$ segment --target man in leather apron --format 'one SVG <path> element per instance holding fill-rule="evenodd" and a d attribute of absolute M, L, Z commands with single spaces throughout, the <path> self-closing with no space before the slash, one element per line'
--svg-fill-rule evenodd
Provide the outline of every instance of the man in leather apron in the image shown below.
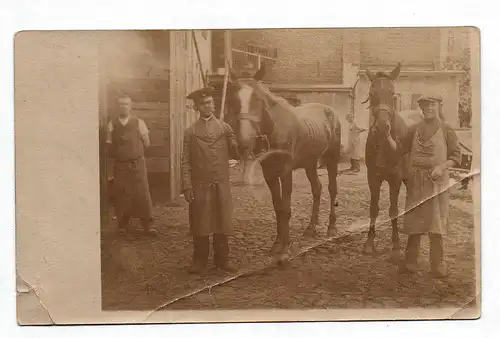
<path fill-rule="evenodd" d="M 445 122 L 442 116 L 442 97 L 435 95 L 422 97 L 418 102 L 419 106 L 424 115 L 424 119 L 413 127 L 401 144 L 403 154 L 410 153 L 410 165 L 408 179 L 409 184 L 407 192 L 403 232 L 408 235 L 405 257 L 399 269 L 400 273 L 412 273 L 418 271 L 418 258 L 420 250 L 421 235 L 428 234 L 430 239 L 430 260 L 431 274 L 435 277 L 446 277 L 448 273 L 447 265 L 444 259 L 443 236 L 447 234 L 449 223 L 449 168 L 460 164 L 461 155 L 457 136 L 453 129 Z"/>
<path fill-rule="evenodd" d="M 230 185 L 229 158 L 238 158 L 236 137 L 230 126 L 213 115 L 214 103 L 210 88 L 203 88 L 190 94 L 187 98 L 193 100 L 196 109 L 200 114 L 199 119 L 186 129 L 183 142 L 182 167 L 182 180 L 184 197 L 189 204 L 190 233 L 193 237 L 193 262 L 190 268 L 190 273 L 201 273 L 206 271 L 209 252 L 209 236 L 213 236 L 214 261 L 216 268 L 230 273 L 237 270 L 229 264 L 229 249 L 228 236 L 233 234 L 232 215 L 232 199 Z"/>
<path fill-rule="evenodd" d="M 111 157 L 113 161 L 114 177 L 114 194 L 120 234 L 125 234 L 129 232 L 130 222 L 132 217 L 140 218 L 145 234 L 151 236 L 157 236 L 157 231 L 151 228 L 153 221 L 152 203 L 148 180 L 144 151 L 150 146 L 149 132 L 144 121 L 132 115 L 132 99 L 127 95 L 119 95 L 117 99 L 118 107 L 118 116 L 112 119 L 108 125 L 108 136 L 107 141 Z"/>

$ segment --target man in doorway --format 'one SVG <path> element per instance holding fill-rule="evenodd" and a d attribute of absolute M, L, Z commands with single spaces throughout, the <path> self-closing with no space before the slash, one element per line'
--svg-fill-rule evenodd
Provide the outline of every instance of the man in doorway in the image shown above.
<path fill-rule="evenodd" d="M 132 217 L 140 218 L 144 233 L 149 236 L 157 236 L 157 231 L 151 227 L 153 222 L 152 209 L 152 203 L 150 193 L 145 160 L 145 150 L 150 146 L 149 133 L 144 121 L 132 115 L 132 101 L 130 96 L 121 93 L 117 98 L 118 116 L 112 119 L 108 125 L 108 142 L 110 155 L 114 162 L 114 180 L 113 185 L 116 211 L 119 224 L 119 233 L 124 235 L 130 232 L 130 222 Z"/>
<path fill-rule="evenodd" d="M 193 237 L 193 261 L 189 271 L 196 274 L 204 273 L 207 268 L 209 249 L 209 236 L 213 235 L 214 265 L 220 270 L 228 272 L 236 272 L 235 268 L 229 264 L 229 249 L 228 236 L 233 233 L 232 216 L 232 198 L 230 186 L 229 165 L 229 158 L 239 158 L 235 134 L 229 125 L 213 116 L 214 102 L 211 88 L 203 88 L 190 94 L 187 98 L 193 100 L 196 109 L 200 114 L 199 119 L 186 129 L 183 142 L 182 167 L 182 180 L 184 197 L 189 204 L 190 233 Z"/>
<path fill-rule="evenodd" d="M 347 151 L 348 156 L 349 154 L 351 167 L 346 170 L 346 174 L 354 174 L 360 172 L 361 147 L 360 134 L 366 131 L 366 129 L 359 127 L 356 122 L 352 113 L 349 113 L 346 118 L 349 123 L 349 133 L 348 137 L 349 147 Z"/>

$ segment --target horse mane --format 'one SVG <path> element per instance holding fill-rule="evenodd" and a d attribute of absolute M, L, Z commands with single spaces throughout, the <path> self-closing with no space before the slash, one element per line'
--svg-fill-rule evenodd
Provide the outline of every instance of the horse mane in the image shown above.
<path fill-rule="evenodd" d="M 392 79 L 389 74 L 388 74 L 384 72 L 380 71 L 375 74 L 375 78 L 387 78 L 392 80 Z"/>

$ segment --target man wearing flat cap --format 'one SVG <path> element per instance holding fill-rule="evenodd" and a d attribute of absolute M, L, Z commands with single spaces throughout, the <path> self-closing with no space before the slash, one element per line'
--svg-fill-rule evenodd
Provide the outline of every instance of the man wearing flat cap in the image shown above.
<path fill-rule="evenodd" d="M 206 272 L 209 252 L 209 237 L 213 234 L 214 265 L 221 271 L 233 272 L 237 270 L 229 264 L 229 252 L 228 235 L 233 234 L 232 215 L 232 199 L 230 187 L 229 166 L 230 157 L 237 158 L 237 144 L 235 134 L 229 125 L 213 116 L 214 104 L 211 88 L 203 88 L 190 94 L 187 98 L 193 100 L 196 109 L 200 115 L 198 120 L 185 130 L 183 143 L 182 166 L 182 180 L 184 197 L 189 204 L 190 228 L 190 233 L 193 237 L 193 260 L 190 273 L 201 273 Z"/>
<path fill-rule="evenodd" d="M 410 167 L 403 230 L 408 236 L 404 262 L 400 266 L 400 273 L 414 273 L 418 268 L 418 258 L 420 250 L 421 235 L 428 234 L 430 239 L 430 260 L 431 274 L 435 277 L 439 278 L 448 276 L 447 264 L 444 259 L 443 236 L 447 234 L 449 223 L 449 169 L 460 164 L 461 155 L 457 136 L 453 129 L 445 122 L 442 113 L 442 98 L 437 95 L 429 95 L 421 98 L 418 102 L 419 107 L 423 113 L 423 120 L 412 127 L 406 138 L 400 143 L 402 154 L 410 153 Z M 389 139 L 391 145 L 396 148 L 395 142 Z"/>

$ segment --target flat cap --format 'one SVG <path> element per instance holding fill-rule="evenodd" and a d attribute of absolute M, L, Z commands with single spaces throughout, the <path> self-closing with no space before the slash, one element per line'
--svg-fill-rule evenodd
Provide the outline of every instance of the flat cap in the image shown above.
<path fill-rule="evenodd" d="M 191 93 L 187 96 L 187 99 L 190 99 L 196 102 L 201 100 L 207 97 L 212 97 L 213 93 L 213 88 L 209 87 L 205 87 L 197 90 Z"/>
<path fill-rule="evenodd" d="M 437 102 L 441 103 L 443 100 L 443 98 L 439 95 L 428 95 L 421 97 L 418 101 L 419 105 L 422 102 Z"/>

